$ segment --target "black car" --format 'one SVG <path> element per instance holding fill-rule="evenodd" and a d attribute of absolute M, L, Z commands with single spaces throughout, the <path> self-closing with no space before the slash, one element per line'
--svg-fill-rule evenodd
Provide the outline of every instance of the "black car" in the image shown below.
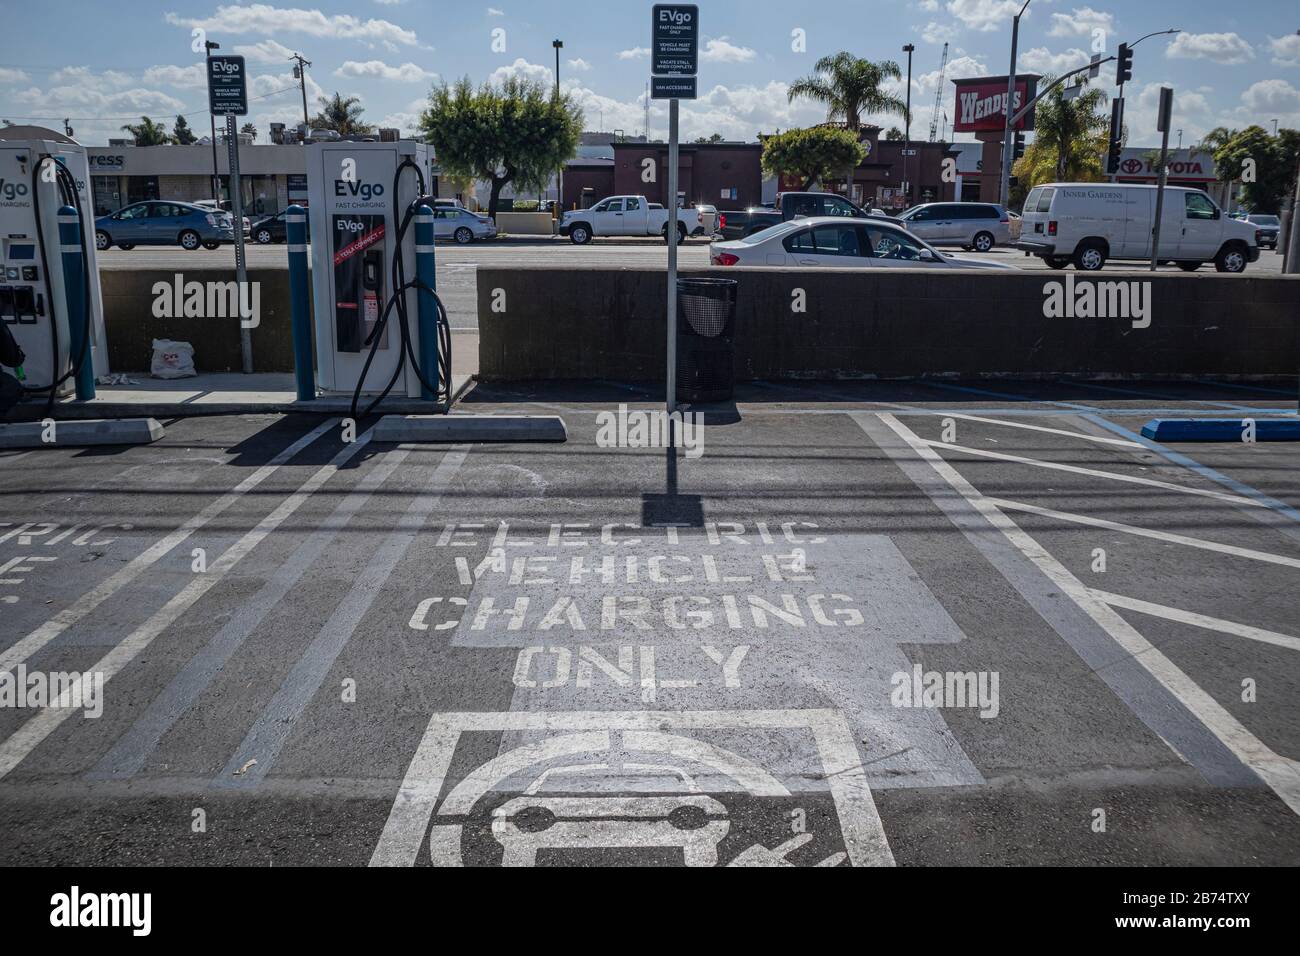
<path fill-rule="evenodd" d="M 271 216 L 258 220 L 252 224 L 250 234 L 253 241 L 259 244 L 266 244 L 277 243 L 286 241 L 287 235 L 286 212 L 282 211 Z"/>
<path fill-rule="evenodd" d="M 1278 245 L 1280 229 L 1280 219 L 1277 215 L 1251 214 L 1246 217 L 1246 221 L 1256 226 L 1257 238 L 1257 243 L 1261 248 L 1268 247 L 1276 250 Z"/>

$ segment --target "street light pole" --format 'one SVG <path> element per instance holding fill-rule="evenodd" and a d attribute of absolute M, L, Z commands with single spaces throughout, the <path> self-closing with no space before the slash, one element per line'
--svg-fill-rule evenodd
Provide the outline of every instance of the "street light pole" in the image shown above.
<path fill-rule="evenodd" d="M 219 208 L 220 204 L 220 185 L 217 158 L 217 152 L 215 126 L 215 114 L 210 111 L 211 133 L 211 144 L 213 168 L 212 181 L 212 195 Z M 211 51 L 220 48 L 220 43 L 205 40 L 205 62 L 210 83 L 211 69 Z"/>
<path fill-rule="evenodd" d="M 911 112 L 910 107 L 911 89 L 912 57 L 915 47 L 911 42 L 901 48 L 908 55 L 905 115 L 905 149 L 903 155 L 904 206 L 909 207 L 913 204 L 911 200 L 911 184 L 909 176 L 909 155 L 911 150 L 910 133 Z"/>
<path fill-rule="evenodd" d="M 1009 197 L 1009 178 L 1013 152 L 1012 135 L 1012 121 L 1016 71 L 1019 20 L 1032 0 L 1025 0 L 1024 4 L 1013 20 L 1013 29 L 1005 111 L 1005 117 L 1002 160 L 999 185 L 999 203 L 1005 207 Z"/>
<path fill-rule="evenodd" d="M 558 106 L 560 98 L 560 52 L 564 45 L 562 40 L 556 39 L 552 41 L 555 54 L 555 80 L 554 95 Z M 563 210 L 563 161 L 557 171 L 556 219 Z"/>

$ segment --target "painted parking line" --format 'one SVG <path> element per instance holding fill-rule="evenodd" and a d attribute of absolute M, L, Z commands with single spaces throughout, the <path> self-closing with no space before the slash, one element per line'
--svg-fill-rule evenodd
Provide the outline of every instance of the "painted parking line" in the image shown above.
<path fill-rule="evenodd" d="M 1153 479 L 1117 473 L 1031 458 L 918 438 L 920 442 L 933 448 L 940 448 L 959 453 L 1048 469 L 1136 484 L 1221 500 L 1232 504 L 1265 507 L 1263 503 L 1255 499 Z"/>
<path fill-rule="evenodd" d="M 1300 650 L 1300 638 L 1201 614 L 1092 588 L 1093 596 L 1113 607 L 1118 607 L 1176 622 L 1233 635 L 1293 650 Z"/>
<path fill-rule="evenodd" d="M 279 468 L 339 423 L 339 418 L 327 420 L 288 446 L 232 489 L 209 504 L 177 529 L 161 539 L 130 561 L 126 566 L 103 581 L 28 635 L 0 653 L 0 671 L 11 670 L 47 645 L 67 629 L 85 617 L 196 532 L 234 505 L 246 494 L 272 476 Z"/>
<path fill-rule="evenodd" d="M 1127 662 L 1142 668 L 1233 756 L 1275 792 L 1292 811 L 1300 815 L 1300 764 L 1271 750 L 1107 604 L 1099 598 L 1053 556 L 977 490 L 932 448 L 889 413 L 880 413 L 877 420 L 893 432 L 919 458 L 974 512 L 995 528 L 1108 636 L 1113 645 L 1127 654 Z M 1204 750 L 1203 743 L 1189 736 L 1186 723 L 1161 706 L 1158 713 L 1152 702 L 1127 695 L 1113 682 L 1124 658 L 1107 662 L 1084 658 L 1146 724 L 1158 733 L 1184 759 L 1196 766 L 1210 781 L 1221 786 L 1241 785 L 1226 782 L 1223 772 L 1229 769 Z M 936 502 L 952 515 L 952 498 L 937 497 Z M 860 414 L 853 416 L 871 433 L 870 424 L 862 422 Z M 979 545 L 978 534 L 970 539 Z"/>
<path fill-rule="evenodd" d="M 355 490 L 340 502 L 328 518 L 300 544 L 252 599 L 242 604 L 216 635 L 182 668 L 144 712 L 87 775 L 86 779 L 119 779 L 137 774 L 163 737 L 198 700 L 240 647 L 326 550 L 331 543 L 410 454 L 406 449 L 389 450 L 379 462 L 358 484 Z"/>
<path fill-rule="evenodd" d="M 214 787 L 241 789 L 255 787 L 271 769 L 301 714 L 309 705 L 342 650 L 439 503 L 468 455 L 470 445 L 451 445 L 435 469 L 427 488 L 417 496 L 358 576 L 355 583 L 285 679 L 240 744 L 223 772 L 213 782 Z M 257 761 L 238 775 L 234 774 L 251 760 Z"/>
<path fill-rule="evenodd" d="M 924 384 L 930 387 L 969 394 L 986 396 L 1011 401 L 1053 406 L 1078 412 L 1083 411 L 1092 412 L 1101 410 L 1094 406 L 1082 404 L 1030 398 L 1019 394 L 987 389 L 973 386 L 964 386 L 951 383 L 935 381 L 925 381 Z"/>
<path fill-rule="evenodd" d="M 1101 444 L 1141 449 L 1143 446 L 1131 440 L 1092 435 L 1087 433 L 1019 422 L 1003 418 L 998 418 L 939 409 L 935 410 L 919 409 L 935 416 L 1028 430 L 1084 440 Z M 880 403 L 898 411 L 918 411 L 915 407 L 890 403 Z"/>
<path fill-rule="evenodd" d="M 994 505 L 1003 510 L 1020 511 L 1060 521 L 1120 532 L 1252 560 L 1300 569 L 1300 559 L 1216 542 L 1175 533 L 1146 528 L 1080 514 L 1063 512 L 1015 501 L 998 498 L 988 498 Z"/>
<path fill-rule="evenodd" d="M 291 516 L 350 459 L 369 443 L 368 432 L 344 447 L 328 464 L 319 469 L 293 493 L 286 498 L 254 528 L 239 539 L 214 562 L 146 621 L 83 673 L 61 697 L 58 703 L 40 710 L 0 745 L 0 778 L 4 777 L 75 711 L 66 704 L 71 699 L 83 699 L 81 683 L 98 676 L 106 684 L 211 589 L 262 541 Z"/>

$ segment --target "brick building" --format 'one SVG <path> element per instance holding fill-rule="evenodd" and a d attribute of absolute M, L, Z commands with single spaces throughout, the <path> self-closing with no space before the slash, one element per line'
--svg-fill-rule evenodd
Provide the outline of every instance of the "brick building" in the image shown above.
<path fill-rule="evenodd" d="M 757 143 L 716 143 L 712 144 L 682 144 L 679 148 L 679 196 L 686 205 L 710 204 L 722 209 L 736 210 L 759 204 L 762 198 L 761 145 Z M 651 202 L 667 204 L 667 173 L 668 145 L 664 143 L 619 142 L 612 144 L 613 160 L 577 158 L 566 165 L 564 183 L 564 208 L 584 208 L 610 195 L 646 195 Z M 646 181 L 648 171 L 653 171 L 652 181 Z"/>

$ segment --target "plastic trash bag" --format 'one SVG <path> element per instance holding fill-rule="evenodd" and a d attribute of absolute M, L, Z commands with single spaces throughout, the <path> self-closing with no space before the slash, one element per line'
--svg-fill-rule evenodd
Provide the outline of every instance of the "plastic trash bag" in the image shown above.
<path fill-rule="evenodd" d="M 195 368 L 193 356 L 194 349 L 190 343 L 168 340 L 153 340 L 152 344 L 153 352 L 151 366 L 151 373 L 154 378 L 171 379 L 196 376 L 197 372 Z"/>

